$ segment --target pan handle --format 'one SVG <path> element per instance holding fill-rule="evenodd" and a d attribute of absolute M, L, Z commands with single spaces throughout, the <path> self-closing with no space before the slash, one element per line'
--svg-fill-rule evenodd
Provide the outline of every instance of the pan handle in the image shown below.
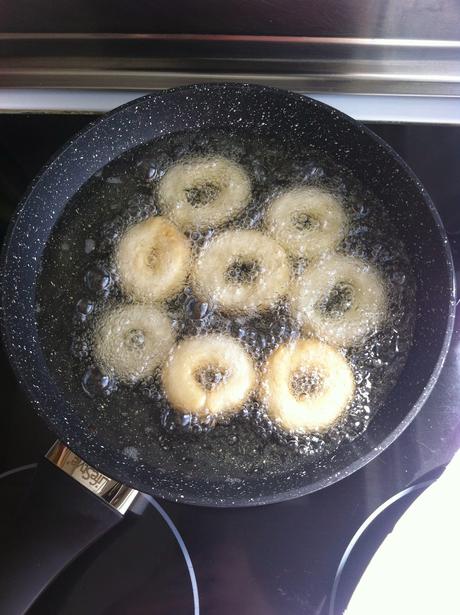
<path fill-rule="evenodd" d="M 43 591 L 67 565 L 99 538 L 121 521 L 138 492 L 104 475 L 91 467 L 61 443 L 57 442 L 39 464 L 28 496 L 13 528 L 8 528 L 8 535 L 0 547 L 0 614 L 22 615 L 28 610 Z"/>

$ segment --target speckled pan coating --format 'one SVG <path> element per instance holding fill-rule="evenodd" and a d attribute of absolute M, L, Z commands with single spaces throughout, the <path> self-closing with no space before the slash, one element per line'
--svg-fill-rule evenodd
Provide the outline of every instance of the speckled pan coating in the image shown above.
<path fill-rule="evenodd" d="M 11 228 L 2 259 L 2 319 L 5 346 L 16 373 L 38 412 L 59 437 L 88 462 L 108 474 L 143 491 L 169 499 L 203 505 L 226 506 L 256 505 L 292 498 L 323 488 L 358 469 L 387 447 L 414 418 L 432 389 L 443 363 L 452 332 L 455 301 L 452 260 L 444 229 L 429 196 L 409 168 L 384 142 L 363 126 L 330 107 L 302 96 L 280 90 L 240 84 L 215 84 L 191 86 L 150 95 L 123 106 L 99 120 L 67 144 L 39 175 L 21 204 Z M 417 282 L 417 316 L 413 348 L 397 385 L 364 434 L 351 444 L 342 444 L 327 461 L 292 475 L 280 468 L 278 472 L 225 481 L 200 481 L 179 471 L 165 474 L 103 446 L 76 414 L 50 375 L 38 339 L 34 310 L 35 289 L 44 247 L 56 221 L 69 199 L 100 168 L 133 147 L 172 132 L 191 129 L 234 126 L 320 149 L 352 170 L 355 176 L 378 195 L 395 219 L 412 260 Z"/>

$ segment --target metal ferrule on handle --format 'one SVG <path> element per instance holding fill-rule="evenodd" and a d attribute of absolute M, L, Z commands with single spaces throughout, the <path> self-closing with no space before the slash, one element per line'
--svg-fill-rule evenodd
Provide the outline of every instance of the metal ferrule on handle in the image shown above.
<path fill-rule="evenodd" d="M 138 494 L 137 490 L 129 487 L 105 475 L 89 465 L 58 440 L 51 448 L 46 455 L 47 459 L 90 491 L 102 499 L 121 514 L 125 514 Z"/>

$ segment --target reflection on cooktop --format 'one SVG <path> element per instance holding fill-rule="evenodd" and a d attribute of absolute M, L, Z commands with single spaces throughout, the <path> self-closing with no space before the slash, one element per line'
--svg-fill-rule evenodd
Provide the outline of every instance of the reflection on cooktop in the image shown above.
<path fill-rule="evenodd" d="M 155 605 L 155 613 L 161 614 L 197 612 L 198 598 L 195 575 L 188 551 L 174 524 L 162 505 L 152 499 L 141 496 L 122 524 L 90 548 L 51 585 L 29 611 L 31 615 L 58 613 L 76 615 L 81 613 L 142 614 L 151 611 L 151 605 Z M 1 528 L 6 529 L 21 505 L 21 493 L 25 493 L 34 473 L 34 466 L 27 465 L 16 469 L 0 477 L 2 493 L 12 505 L 0 511 Z"/>

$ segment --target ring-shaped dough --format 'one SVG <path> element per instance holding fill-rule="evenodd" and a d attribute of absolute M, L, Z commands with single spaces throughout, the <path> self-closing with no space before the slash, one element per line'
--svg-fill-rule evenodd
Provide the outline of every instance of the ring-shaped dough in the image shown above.
<path fill-rule="evenodd" d="M 294 309 L 305 332 L 312 332 L 321 339 L 332 344 L 345 347 L 357 345 L 371 333 L 377 330 L 385 318 L 387 309 L 387 296 L 384 282 L 380 274 L 368 263 L 358 258 L 335 254 L 307 268 L 296 282 L 294 289 Z M 348 293 L 348 299 L 344 310 L 339 309 L 328 311 L 325 307 L 336 290 L 342 288 Z"/>
<path fill-rule="evenodd" d="M 129 228 L 122 237 L 119 243 L 116 255 L 116 262 L 121 286 L 125 294 L 132 299 L 141 302 L 151 302 L 163 300 L 175 295 L 183 288 L 189 271 L 191 259 L 191 250 L 189 241 L 172 223 L 162 217 L 151 217 Z"/>
<path fill-rule="evenodd" d="M 255 230 L 234 230 L 224 232 L 213 239 L 203 248 L 198 257 L 192 275 L 192 282 L 198 296 L 214 304 L 223 311 L 239 313 L 248 313 L 268 309 L 279 299 L 286 294 L 290 280 L 290 273 L 288 259 L 282 247 L 272 239 Z M 230 276 L 232 269 L 239 266 L 253 268 L 254 272 L 247 279 Z"/>
<path fill-rule="evenodd" d="M 191 413 L 203 418 L 210 414 L 219 416 L 230 415 L 238 411 L 254 389 L 256 384 L 256 373 L 251 358 L 238 341 L 229 336 L 221 334 L 210 334 L 188 338 L 178 343 L 171 353 L 163 369 L 162 378 L 165 394 L 173 407 L 183 413 Z"/>
<path fill-rule="evenodd" d="M 162 213 L 168 217 L 180 228 L 184 230 L 199 230 L 218 227 L 236 216 L 248 204 L 251 193 L 251 185 L 249 177 L 242 166 L 228 159 L 221 157 L 211 157 L 209 158 L 199 158 L 179 163 L 169 169 L 161 180 L 158 190 L 159 203 Z M 200 193 L 208 197 L 199 199 Z M 194 204 L 194 195 L 196 200 Z"/>
<path fill-rule="evenodd" d="M 355 383 L 353 373 L 345 358 L 335 348 L 312 338 L 280 345 L 270 356 L 265 367 L 261 388 L 261 397 L 270 417 L 283 429 L 289 432 L 306 433 L 325 430 L 336 422 L 346 410 L 354 395 Z M 303 379 L 316 383 L 316 388 L 302 392 L 295 388 L 296 379 Z"/>
<path fill-rule="evenodd" d="M 95 330 L 93 351 L 96 361 L 111 374 L 126 382 L 136 382 L 150 377 L 155 370 L 166 357 L 175 340 L 170 320 L 162 311 L 153 306 L 129 304 L 119 306 L 103 314 Z"/>
<path fill-rule="evenodd" d="M 339 201 L 333 194 L 313 186 L 295 188 L 276 197 L 269 205 L 265 220 L 266 227 L 271 236 L 275 239 L 293 256 L 314 259 L 329 251 L 334 250 L 343 238 L 347 230 L 347 219 L 344 209 Z"/>

